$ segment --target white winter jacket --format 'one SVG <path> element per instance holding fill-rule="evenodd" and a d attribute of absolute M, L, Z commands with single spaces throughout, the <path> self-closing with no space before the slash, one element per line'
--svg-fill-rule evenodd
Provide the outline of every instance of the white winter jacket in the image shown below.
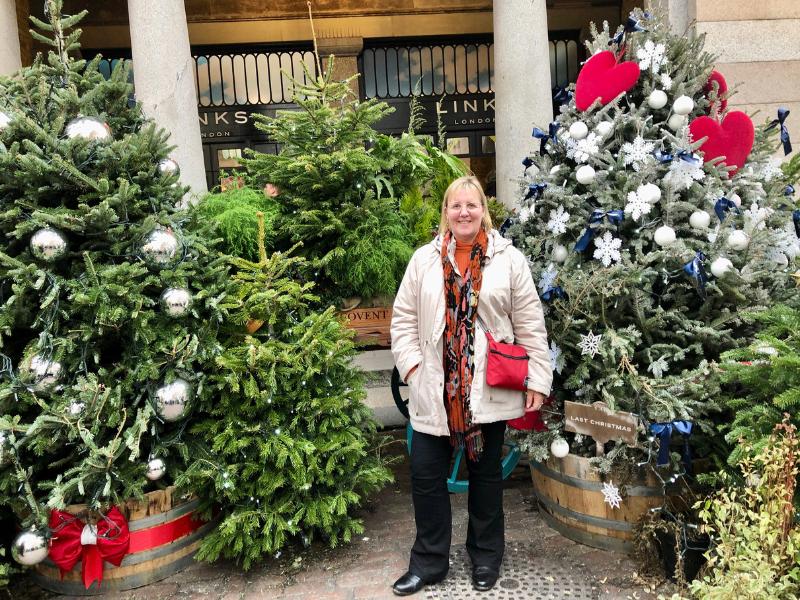
<path fill-rule="evenodd" d="M 408 380 L 410 421 L 414 431 L 445 437 L 449 432 L 444 404 L 443 334 L 445 326 L 444 276 L 440 257 L 442 238 L 438 237 L 415 252 L 407 268 L 394 303 L 391 327 L 392 350 L 396 365 L 404 381 L 415 364 L 420 366 Z M 529 356 L 528 388 L 549 395 L 552 377 L 543 312 L 525 256 L 493 229 L 489 235 L 478 308 L 478 313 L 497 341 L 517 343 L 525 347 Z M 475 370 L 470 397 L 472 415 L 475 423 L 488 423 L 520 417 L 524 411 L 524 393 L 486 386 L 486 366 L 488 343 L 484 331 L 476 323 L 475 340 Z"/>

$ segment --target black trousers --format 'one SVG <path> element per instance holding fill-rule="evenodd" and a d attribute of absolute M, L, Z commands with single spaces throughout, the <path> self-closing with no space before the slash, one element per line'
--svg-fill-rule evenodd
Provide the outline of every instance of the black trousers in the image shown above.
<path fill-rule="evenodd" d="M 411 446 L 412 495 L 417 533 L 411 552 L 409 571 L 426 580 L 442 579 L 448 573 L 452 528 L 450 499 L 447 487 L 452 452 L 449 437 L 431 435 L 414 431 Z M 466 460 L 469 472 L 468 503 L 469 520 L 466 549 L 474 566 L 487 566 L 499 573 L 504 551 L 504 525 L 502 471 L 502 452 L 506 423 L 501 421 L 481 426 L 484 440 L 484 450 L 479 462 Z"/>

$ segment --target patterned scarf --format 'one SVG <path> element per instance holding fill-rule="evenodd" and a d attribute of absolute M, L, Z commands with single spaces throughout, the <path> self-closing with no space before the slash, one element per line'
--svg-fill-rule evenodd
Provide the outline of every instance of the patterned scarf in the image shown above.
<path fill-rule="evenodd" d="M 483 442 L 480 425 L 473 423 L 470 407 L 470 394 L 474 371 L 474 344 L 478 299 L 482 283 L 482 268 L 488 245 L 488 236 L 482 228 L 474 241 L 470 252 L 469 267 L 460 279 L 450 256 L 451 245 L 455 248 L 455 241 L 450 230 L 443 237 L 441 256 L 444 273 L 445 312 L 446 324 L 444 332 L 444 373 L 445 377 L 444 402 L 447 414 L 451 446 L 466 449 L 469 460 L 478 462 L 483 450 Z"/>

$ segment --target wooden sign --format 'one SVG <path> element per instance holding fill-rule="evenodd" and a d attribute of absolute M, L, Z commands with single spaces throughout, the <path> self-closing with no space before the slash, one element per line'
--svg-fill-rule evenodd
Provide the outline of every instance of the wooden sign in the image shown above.
<path fill-rule="evenodd" d="M 390 347 L 390 329 L 392 310 L 391 305 L 381 307 L 356 308 L 339 313 L 347 319 L 347 327 L 356 331 L 356 341 L 375 346 Z"/>
<path fill-rule="evenodd" d="M 596 402 L 591 405 L 582 404 L 569 401 L 565 401 L 565 430 L 585 435 L 591 436 L 596 442 L 603 443 L 613 440 L 620 440 L 632 446 L 637 444 L 638 418 L 631 413 L 611 410 L 601 402 Z"/>

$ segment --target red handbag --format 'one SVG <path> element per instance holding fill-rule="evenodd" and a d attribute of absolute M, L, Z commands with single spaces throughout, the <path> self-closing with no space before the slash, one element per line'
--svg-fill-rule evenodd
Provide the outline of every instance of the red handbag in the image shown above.
<path fill-rule="evenodd" d="M 527 387 L 528 361 L 529 358 L 525 349 L 521 345 L 498 342 L 491 335 L 480 317 L 477 318 L 485 333 L 488 343 L 488 353 L 487 360 L 486 381 L 489 386 L 520 391 L 525 391 Z"/>

